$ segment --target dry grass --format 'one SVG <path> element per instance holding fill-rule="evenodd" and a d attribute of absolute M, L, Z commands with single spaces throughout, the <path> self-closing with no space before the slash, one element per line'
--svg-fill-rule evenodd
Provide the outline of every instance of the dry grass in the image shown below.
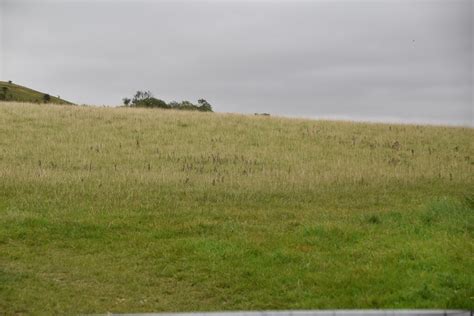
<path fill-rule="evenodd" d="M 370 183 L 376 185 L 384 185 L 394 181 L 407 185 L 428 180 L 436 182 L 461 183 L 472 180 L 474 161 L 472 142 L 474 134 L 473 129 L 463 128 L 354 123 L 258 117 L 222 114 L 211 114 L 124 108 L 119 109 L 15 104 L 2 104 L 1 126 L 3 154 L 2 174 L 27 179 L 56 177 L 64 181 L 76 181 L 80 178 L 97 179 L 108 175 L 112 181 L 138 177 L 143 181 L 161 184 L 182 186 L 183 180 L 202 189 L 211 188 L 216 183 L 227 189 L 277 189 L 283 186 L 310 189 L 318 185 Z M 21 163 L 21 168 L 13 168 L 9 162 Z"/>

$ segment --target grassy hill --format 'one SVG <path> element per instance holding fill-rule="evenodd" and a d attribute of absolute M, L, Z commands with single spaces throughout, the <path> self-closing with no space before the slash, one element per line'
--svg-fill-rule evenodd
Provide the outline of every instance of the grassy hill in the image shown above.
<path fill-rule="evenodd" d="M 68 104 L 74 104 L 70 102 L 54 96 L 49 96 L 49 101 L 48 98 L 46 103 L 45 100 L 45 96 L 47 93 L 40 92 L 23 86 L 8 82 L 0 81 L 0 100 L 7 101 L 25 102 L 40 103 Z"/>
<path fill-rule="evenodd" d="M 464 128 L 317 121 L 271 117 L 122 108 L 99 108 L 0 103 L 0 310 L 8 314 L 63 314 L 121 312 L 361 308 L 474 308 L 473 232 L 474 226 L 474 129 Z"/>

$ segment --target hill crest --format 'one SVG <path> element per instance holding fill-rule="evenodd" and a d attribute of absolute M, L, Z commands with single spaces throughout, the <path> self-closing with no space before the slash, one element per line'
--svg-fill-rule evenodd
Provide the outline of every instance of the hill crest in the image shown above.
<path fill-rule="evenodd" d="M 42 92 L 20 85 L 14 83 L 10 81 L 0 81 L 0 101 L 30 102 L 35 103 L 43 103 L 66 104 L 74 104 L 71 102 L 51 95 L 47 93 Z"/>

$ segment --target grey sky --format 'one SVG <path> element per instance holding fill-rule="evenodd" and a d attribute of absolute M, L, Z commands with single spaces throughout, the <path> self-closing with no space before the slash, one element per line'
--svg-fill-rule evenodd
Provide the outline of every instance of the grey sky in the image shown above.
<path fill-rule="evenodd" d="M 137 90 L 150 90 L 165 101 L 205 98 L 220 112 L 266 112 L 282 115 L 370 120 L 412 121 L 472 125 L 473 117 L 473 0 L 397 0 L 359 1 L 355 0 L 275 1 L 188 0 L 168 1 L 81 1 L 77 0 L 49 1 L 0 0 L 0 27 L 2 31 L 0 77 L 63 97 L 77 103 L 119 105 L 123 96 L 130 96 Z"/>

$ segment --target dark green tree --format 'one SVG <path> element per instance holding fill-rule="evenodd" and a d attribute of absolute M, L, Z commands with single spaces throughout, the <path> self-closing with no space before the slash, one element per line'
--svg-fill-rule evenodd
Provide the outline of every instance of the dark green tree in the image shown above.
<path fill-rule="evenodd" d="M 48 103 L 51 99 L 50 95 L 49 94 L 45 94 L 44 93 L 43 98 L 44 103 Z"/>
<path fill-rule="evenodd" d="M 155 98 L 150 91 L 137 91 L 132 100 L 131 101 L 131 106 L 138 107 L 160 108 L 171 108 L 166 102 L 160 99 Z"/>
<path fill-rule="evenodd" d="M 123 103 L 125 106 L 129 106 L 129 105 L 131 101 L 131 100 L 130 98 L 126 98 L 126 97 L 122 99 Z"/>
<path fill-rule="evenodd" d="M 212 107 L 205 99 L 199 99 L 198 102 L 199 105 L 198 108 L 199 111 L 208 112 L 213 112 Z"/>
<path fill-rule="evenodd" d="M 132 106 L 139 106 L 139 104 L 153 97 L 152 93 L 149 91 L 137 91 L 134 96 L 132 100 Z"/>

